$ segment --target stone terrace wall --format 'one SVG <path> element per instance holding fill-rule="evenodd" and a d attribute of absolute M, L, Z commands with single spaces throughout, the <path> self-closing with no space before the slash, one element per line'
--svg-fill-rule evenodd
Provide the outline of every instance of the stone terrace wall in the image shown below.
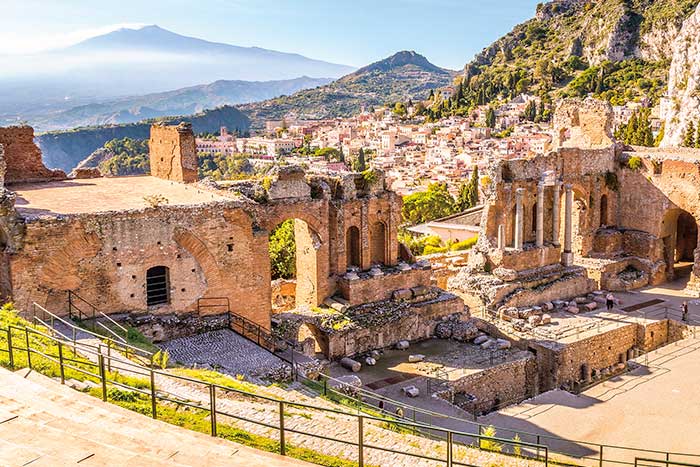
<path fill-rule="evenodd" d="M 413 304 L 411 308 L 411 313 L 399 320 L 377 327 L 367 328 L 328 335 L 328 358 L 333 359 L 359 354 L 372 350 L 386 348 L 393 345 L 401 340 L 416 341 L 424 340 L 434 335 L 435 327 L 444 317 L 464 311 L 463 302 L 458 297 L 446 294 L 440 298 L 426 302 Z"/>
<path fill-rule="evenodd" d="M 382 276 L 370 277 L 352 280 L 342 278 L 337 281 L 338 290 L 342 296 L 351 306 L 361 304 L 387 300 L 392 298 L 392 293 L 397 290 L 420 286 L 430 286 L 431 278 L 431 271 L 429 268 L 421 269 L 415 269 L 386 274 Z"/>
<path fill-rule="evenodd" d="M 456 393 L 466 393 L 476 397 L 471 409 L 476 412 L 487 412 L 492 410 L 500 404 L 518 403 L 537 394 L 537 370 L 535 357 L 528 352 L 522 351 L 521 358 L 478 371 L 449 384 Z"/>
<path fill-rule="evenodd" d="M 189 183 L 197 181 L 198 177 L 198 170 L 195 137 L 190 124 L 182 123 L 176 126 L 168 126 L 160 124 L 152 125 L 149 143 L 150 163 L 150 171 L 152 176 L 168 180 Z"/>
<path fill-rule="evenodd" d="M 0 127 L 0 144 L 3 148 L 5 169 L 4 174 L 4 183 L 32 182 L 66 178 L 65 172 L 58 170 L 50 170 L 43 164 L 41 151 L 34 142 L 34 131 L 32 127 L 26 126 L 16 126 L 12 127 Z"/>

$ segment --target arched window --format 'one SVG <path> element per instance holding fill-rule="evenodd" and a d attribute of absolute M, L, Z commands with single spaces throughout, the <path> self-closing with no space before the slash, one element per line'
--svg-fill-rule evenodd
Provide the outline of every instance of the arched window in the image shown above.
<path fill-rule="evenodd" d="M 353 266 L 357 267 L 361 267 L 360 242 L 360 232 L 358 228 L 354 226 L 347 228 L 346 237 L 346 254 L 347 266 L 348 268 Z"/>
<path fill-rule="evenodd" d="M 602 195 L 600 202 L 600 225 L 601 227 L 609 225 L 608 212 L 608 199 L 607 195 Z"/>
<path fill-rule="evenodd" d="M 169 303 L 170 299 L 169 294 L 169 271 L 167 267 L 163 266 L 156 266 L 147 270 L 146 277 L 146 286 L 147 306 L 151 306 Z"/>
<path fill-rule="evenodd" d="M 371 252 L 371 264 L 385 264 L 386 260 L 386 228 L 383 222 L 378 221 L 372 225 L 370 232 Z"/>

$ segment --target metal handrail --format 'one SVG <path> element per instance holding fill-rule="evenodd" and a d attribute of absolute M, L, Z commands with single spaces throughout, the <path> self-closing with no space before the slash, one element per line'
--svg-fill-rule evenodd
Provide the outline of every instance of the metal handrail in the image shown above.
<path fill-rule="evenodd" d="M 324 407 L 319 407 L 308 404 L 298 403 L 261 395 L 222 385 L 214 384 L 204 381 L 184 376 L 176 375 L 142 367 L 134 362 L 126 361 L 120 361 L 120 363 L 129 367 L 137 368 L 149 372 L 152 381 L 155 375 L 186 381 L 201 385 L 208 386 L 212 392 L 217 389 L 240 394 L 277 403 L 283 407 L 284 405 L 308 408 L 309 409 L 337 413 L 362 419 L 387 422 L 387 419 L 368 415 L 356 414 Z M 545 453 L 545 465 L 547 465 L 550 450 L 549 446 L 542 444 L 541 442 L 533 443 L 525 441 L 517 442 L 510 439 L 486 436 L 481 433 L 477 434 L 450 430 L 418 422 L 411 422 L 400 420 L 390 420 L 391 423 L 415 428 L 417 431 L 428 430 L 460 436 L 468 437 L 480 440 L 487 440 L 494 441 L 506 444 L 523 446 L 533 449 L 538 449 Z M 604 459 L 604 449 L 617 449 L 666 455 L 669 460 L 669 465 L 675 465 L 687 467 L 700 467 L 694 464 L 687 464 L 671 461 L 669 456 L 700 457 L 700 454 L 676 453 L 624 447 L 576 441 L 547 435 L 538 435 L 538 440 L 545 439 L 551 439 L 565 442 L 592 446 L 596 446 L 600 448 L 600 466 L 606 461 L 619 464 L 632 465 L 632 462 L 627 462 L 618 460 Z M 29 328 L 20 328 L 14 325 L 14 328 L 27 333 L 34 333 L 39 334 L 61 345 L 64 341 Z M 216 425 L 215 416 L 218 413 L 224 415 L 229 415 L 224 412 L 217 410 L 213 404 L 214 410 L 209 409 L 213 416 L 212 425 L 212 435 L 216 432 L 215 423 Z M 151 393 L 153 400 L 172 400 L 155 394 L 155 389 L 152 382 Z M 104 367 L 106 357 L 108 362 L 112 357 L 108 356 L 98 355 L 100 362 Z M 8 341 L 9 353 L 12 354 L 12 341 L 10 336 L 11 332 L 8 328 Z M 99 377 L 106 381 L 105 372 L 101 371 L 99 376 L 92 373 L 86 372 L 94 377 Z M 112 384 L 117 384 L 121 386 L 128 387 L 123 383 L 116 381 L 108 381 Z M 28 353 L 44 354 L 34 349 L 30 349 Z M 592 457 L 584 456 L 579 459 L 595 459 Z M 412 455 L 401 450 L 398 454 Z M 103 383 L 104 390 L 106 399 L 106 383 Z M 134 388 L 143 394 L 146 391 L 136 388 Z M 24 350 L 19 347 L 14 346 L 16 350 Z M 154 418 L 156 416 L 155 405 L 154 401 Z M 564 453 L 559 453 L 566 456 L 575 457 Z M 282 426 L 281 433 L 283 437 L 284 428 Z M 453 441 L 451 443 L 459 445 L 460 443 Z M 452 462 L 452 465 L 460 465 L 456 462 Z M 254 423 L 264 423 L 251 420 Z M 29 358 L 28 362 L 31 366 L 31 361 Z M 312 436 L 321 436 L 319 435 L 309 434 Z M 365 446 L 368 448 L 374 448 L 371 446 Z M 206 406 L 201 408 L 206 410 Z M 522 431 L 517 433 L 524 434 Z M 48 357 L 56 359 L 53 356 Z M 508 428 L 507 431 L 513 431 Z M 83 362 L 89 364 L 91 362 Z M 542 460 L 539 456 L 538 460 Z M 377 447 L 379 449 L 385 448 Z"/>
<path fill-rule="evenodd" d="M 144 353 L 146 357 L 153 357 L 153 353 L 135 346 L 117 341 L 115 341 L 111 338 L 77 326 L 67 321 L 48 310 L 34 301 L 33 307 L 38 308 L 53 318 L 58 320 L 67 326 L 78 332 L 84 332 L 98 339 L 112 342 L 118 346 L 125 347 L 133 351 Z"/>
<path fill-rule="evenodd" d="M 102 312 L 98 310 L 98 313 L 120 329 L 126 334 L 128 334 L 128 329 L 120 324 L 109 316 Z"/>
<path fill-rule="evenodd" d="M 683 462 L 676 461 L 672 461 L 668 459 L 663 460 L 657 459 L 645 458 L 635 457 L 634 466 L 637 467 L 654 467 L 654 465 L 648 465 L 639 463 L 642 462 L 649 462 L 653 464 L 662 464 L 668 467 L 670 466 L 689 467 L 700 467 L 700 464 L 694 464 Z"/>
<path fill-rule="evenodd" d="M 365 420 L 372 421 L 387 422 L 384 418 L 351 413 L 328 408 L 293 402 L 257 394 L 239 389 L 155 370 L 150 367 L 150 393 L 152 401 L 152 416 L 157 419 L 157 400 L 163 400 L 182 405 L 186 405 L 209 411 L 212 422 L 212 436 L 217 436 L 216 414 L 238 418 L 242 417 L 217 410 L 215 395 L 216 389 L 274 402 L 280 406 L 280 425 L 276 426 L 259 420 L 245 419 L 250 422 L 280 431 L 280 453 L 286 455 L 284 436 L 285 432 L 294 433 L 298 430 L 284 428 L 284 405 L 305 408 L 318 411 L 335 413 L 355 418 L 359 425 L 359 437 L 357 442 L 347 443 L 358 447 L 360 454 L 358 466 L 364 466 L 363 455 L 364 449 L 380 449 L 385 451 L 420 458 L 433 459 L 444 463 L 445 459 L 429 457 L 425 455 L 365 444 L 362 427 Z M 105 358 L 108 366 L 112 357 L 98 354 L 99 375 L 66 364 L 60 349 L 64 342 L 34 329 L 11 326 L 8 330 L 8 349 L 11 355 L 13 351 L 11 333 L 12 328 L 23 330 L 26 335 L 26 348 L 14 346 L 14 350 L 25 350 L 28 356 L 27 361 L 29 368 L 32 369 L 31 354 L 40 355 L 59 365 L 62 383 L 65 383 L 64 372 L 65 368 L 73 368 L 101 381 L 103 400 L 107 401 L 107 384 L 113 384 L 133 390 L 143 394 L 148 394 L 148 392 L 109 378 L 105 365 Z M 482 450 L 481 441 L 490 441 L 527 448 L 538 451 L 538 456 L 529 458 L 544 462 L 546 467 L 549 462 L 549 448 L 544 445 L 483 435 L 433 427 L 419 423 L 400 421 L 391 421 L 393 423 L 418 429 L 428 429 L 445 433 L 447 445 L 447 465 L 466 465 L 452 459 L 453 446 L 465 445 L 454 440 L 454 436 L 467 436 L 478 440 L 478 448 Z M 188 403 L 159 395 L 155 387 L 155 375 L 191 382 L 209 387 L 212 402 L 209 407 Z M 32 348 L 28 333 L 35 333 L 51 340 L 59 345 L 59 353 L 57 357 Z M 303 434 L 324 439 L 324 435 L 304 432 Z M 145 369 L 134 363 L 121 361 L 125 365 Z M 507 457 L 511 454 L 501 453 Z M 540 451 L 545 456 L 539 456 Z M 342 440 L 336 440 L 340 442 L 347 442 Z"/>
<path fill-rule="evenodd" d="M 96 320 L 96 324 L 114 336 L 122 345 L 126 344 L 128 345 L 126 340 L 120 336 L 114 331 L 107 326 L 102 323 Z"/>

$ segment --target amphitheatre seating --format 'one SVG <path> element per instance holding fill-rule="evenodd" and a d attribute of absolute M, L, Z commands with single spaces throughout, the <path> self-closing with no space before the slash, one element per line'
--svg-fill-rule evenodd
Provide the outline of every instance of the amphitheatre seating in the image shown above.
<path fill-rule="evenodd" d="M 107 403 L 64 386 L 38 373 L 21 370 L 15 373 L 0 367 L 0 466 L 20 466 L 30 464 L 34 466 L 58 466 L 78 464 L 82 466 L 195 466 L 199 467 L 230 466 L 262 467 L 271 466 L 311 466 L 308 463 L 256 450 L 231 442 L 173 426 Z"/>

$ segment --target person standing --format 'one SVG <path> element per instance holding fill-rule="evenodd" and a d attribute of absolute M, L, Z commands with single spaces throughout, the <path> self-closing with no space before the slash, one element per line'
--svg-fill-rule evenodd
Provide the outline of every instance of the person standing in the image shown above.
<path fill-rule="evenodd" d="M 612 293 L 608 293 L 606 297 L 606 306 L 608 311 L 610 311 L 612 310 L 614 306 L 614 302 L 615 298 L 613 294 Z"/>
<path fill-rule="evenodd" d="M 682 316 L 682 320 L 683 322 L 687 322 L 688 320 L 688 302 L 686 301 L 684 301 L 681 306 Z"/>

